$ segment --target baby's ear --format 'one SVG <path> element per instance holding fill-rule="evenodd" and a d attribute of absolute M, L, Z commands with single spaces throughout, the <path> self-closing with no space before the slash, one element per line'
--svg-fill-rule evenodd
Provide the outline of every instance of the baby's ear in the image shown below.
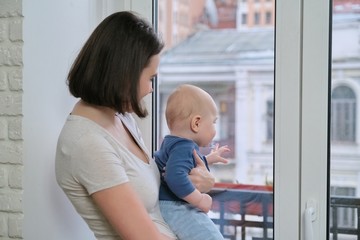
<path fill-rule="evenodd" d="M 199 131 L 199 128 L 201 117 L 200 115 L 196 115 L 192 117 L 190 125 L 191 130 L 196 133 Z"/>

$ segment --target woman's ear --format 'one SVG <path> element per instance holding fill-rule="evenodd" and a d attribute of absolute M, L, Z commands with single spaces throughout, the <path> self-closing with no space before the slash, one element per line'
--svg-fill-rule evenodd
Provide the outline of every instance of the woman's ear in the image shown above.
<path fill-rule="evenodd" d="M 190 125 L 191 130 L 196 133 L 199 131 L 199 128 L 201 117 L 200 115 L 196 115 L 192 117 Z"/>

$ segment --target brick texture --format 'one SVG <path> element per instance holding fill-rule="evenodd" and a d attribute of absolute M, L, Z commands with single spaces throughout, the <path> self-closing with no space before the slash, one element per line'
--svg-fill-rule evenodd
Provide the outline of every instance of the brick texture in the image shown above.
<path fill-rule="evenodd" d="M 23 195 L 23 188 L 22 184 L 23 172 L 23 146 L 22 123 L 22 96 L 23 92 L 22 85 L 23 78 L 22 74 L 23 60 L 23 29 L 22 0 L 1 0 L 0 3 L 0 239 L 13 239 L 11 240 L 23 239 L 22 227 L 23 221 L 23 207 L 22 203 Z"/>

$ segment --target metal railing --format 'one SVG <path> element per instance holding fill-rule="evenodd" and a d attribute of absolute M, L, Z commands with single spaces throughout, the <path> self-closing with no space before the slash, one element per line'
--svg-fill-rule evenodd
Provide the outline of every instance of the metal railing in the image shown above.
<path fill-rule="evenodd" d="M 354 239 L 360 240 L 360 198 L 348 197 L 349 196 L 334 197 L 334 196 L 330 198 L 330 203 L 331 207 L 330 214 L 331 219 L 330 230 L 332 240 L 341 240 L 341 237 L 338 236 L 341 235 L 357 236 Z M 349 224 L 344 225 L 344 224 L 339 223 L 339 213 L 342 209 L 343 213 L 345 209 L 350 209 L 350 212 L 346 212 L 351 214 Z"/>
<path fill-rule="evenodd" d="M 269 229 L 273 229 L 273 222 L 272 218 L 273 212 L 273 193 L 270 191 L 254 190 L 228 189 L 216 188 L 212 190 L 211 194 L 213 198 L 213 207 L 212 212 L 215 213 L 211 217 L 215 224 L 219 226 L 221 232 L 225 239 L 235 240 L 239 235 L 243 239 L 248 239 L 247 232 L 250 228 L 254 228 L 261 229 L 262 237 L 260 238 L 250 237 L 254 240 L 257 239 L 266 240 L 273 239 L 272 234 L 267 233 Z"/>
<path fill-rule="evenodd" d="M 264 190 L 241 189 L 215 188 L 211 192 L 213 199 L 213 208 L 210 215 L 215 224 L 219 226 L 221 232 L 225 239 L 233 240 L 238 239 L 245 240 L 249 239 L 254 240 L 273 240 L 272 228 L 273 230 L 273 194 L 272 190 Z M 349 235 L 353 239 L 360 240 L 360 199 L 349 197 L 336 197 L 332 196 L 330 200 L 330 239 L 335 240 L 349 239 Z M 339 211 L 345 209 L 350 209 L 352 214 L 350 218 L 351 222 L 344 226 L 339 219 Z M 253 235 L 250 229 L 258 229 L 257 234 Z"/>

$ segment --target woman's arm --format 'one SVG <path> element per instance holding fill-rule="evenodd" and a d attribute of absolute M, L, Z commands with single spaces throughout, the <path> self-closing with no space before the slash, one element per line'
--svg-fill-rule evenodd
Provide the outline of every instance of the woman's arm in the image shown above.
<path fill-rule="evenodd" d="M 112 225 L 115 230 L 123 239 L 140 240 L 144 239 L 144 235 L 149 240 L 170 240 L 171 238 L 160 233 L 150 218 L 145 208 L 138 198 L 136 194 L 129 183 L 125 183 L 96 192 L 92 196 L 95 202 L 111 225 Z M 139 231 L 139 227 L 141 227 L 141 231 Z"/>
<path fill-rule="evenodd" d="M 207 169 L 204 162 L 202 160 L 198 155 L 194 149 L 193 154 L 194 155 L 196 162 L 196 167 L 191 170 L 189 177 L 191 182 L 192 182 L 196 189 L 198 189 L 200 192 L 205 193 L 209 192 L 213 187 L 215 182 L 215 178 L 214 177 Z"/>

